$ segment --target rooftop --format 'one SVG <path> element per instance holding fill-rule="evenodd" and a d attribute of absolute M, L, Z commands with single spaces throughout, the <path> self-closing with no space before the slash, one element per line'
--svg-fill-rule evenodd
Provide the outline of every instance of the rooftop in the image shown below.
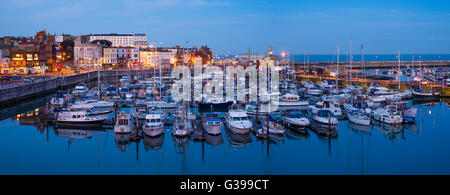
<path fill-rule="evenodd" d="M 91 36 L 146 36 L 146 34 L 145 33 L 141 33 L 137 34 L 138 33 L 132 34 L 123 34 L 113 33 L 110 33 L 106 34 L 94 34 Z"/>

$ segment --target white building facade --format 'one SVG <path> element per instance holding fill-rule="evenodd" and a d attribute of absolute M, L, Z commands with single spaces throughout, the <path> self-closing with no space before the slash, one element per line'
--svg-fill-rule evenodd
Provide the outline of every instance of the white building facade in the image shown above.
<path fill-rule="evenodd" d="M 111 42 L 112 43 L 112 47 L 129 47 L 146 48 L 148 44 L 147 38 L 146 34 L 134 34 L 136 33 L 130 34 L 120 34 L 113 33 L 109 34 L 95 34 L 90 36 L 90 42 L 97 40 L 107 40 Z"/>

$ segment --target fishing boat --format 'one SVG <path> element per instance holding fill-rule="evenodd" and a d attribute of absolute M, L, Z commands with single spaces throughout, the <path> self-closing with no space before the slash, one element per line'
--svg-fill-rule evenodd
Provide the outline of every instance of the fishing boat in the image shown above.
<path fill-rule="evenodd" d="M 64 111 L 57 114 L 57 125 L 60 126 L 99 126 L 103 124 L 103 123 L 106 119 L 106 117 L 93 116 L 87 115 L 89 114 L 85 111 Z"/>
<path fill-rule="evenodd" d="M 226 124 L 230 131 L 237 134 L 248 134 L 253 125 L 251 121 L 248 118 L 248 116 L 246 112 L 238 106 L 234 104 L 230 108 L 226 117 Z"/>
<path fill-rule="evenodd" d="M 117 133 L 131 133 L 131 131 L 134 125 L 132 124 L 134 124 L 132 120 L 131 114 L 126 113 L 121 111 L 117 117 L 117 118 L 116 122 L 114 126 L 114 132 Z"/>
<path fill-rule="evenodd" d="M 336 119 L 331 111 L 330 113 L 330 110 L 323 109 L 318 111 L 317 114 L 313 114 L 311 118 L 313 120 L 321 124 L 323 124 L 329 126 L 330 128 L 334 128 L 339 122 L 337 118 Z"/>
<path fill-rule="evenodd" d="M 281 107 L 292 107 L 305 106 L 309 105 L 309 103 L 308 99 L 303 97 L 303 98 L 295 94 L 293 94 L 289 93 L 281 97 L 279 101 L 274 101 L 273 104 L 278 106 Z"/>
<path fill-rule="evenodd" d="M 399 113 L 396 105 L 389 105 L 384 108 L 379 108 L 373 111 L 372 112 L 372 118 L 377 121 L 379 121 L 383 123 L 394 124 L 399 124 L 403 123 L 403 118 L 400 113 Z"/>
<path fill-rule="evenodd" d="M 282 119 L 284 125 L 288 127 L 295 128 L 305 129 L 306 127 L 310 125 L 310 123 L 309 119 L 307 119 L 304 113 L 300 111 L 291 111 L 289 112 L 285 112 L 285 114 Z"/>
<path fill-rule="evenodd" d="M 205 115 L 204 122 L 204 126 L 205 130 L 208 134 L 215 135 L 221 134 L 222 132 L 223 123 L 219 118 L 218 114 L 214 113 L 206 113 Z"/>
<path fill-rule="evenodd" d="M 145 121 L 143 126 L 143 130 L 146 135 L 151 137 L 155 137 L 160 135 L 164 132 L 163 115 L 162 113 L 156 110 L 151 110 L 145 117 Z"/>
<path fill-rule="evenodd" d="M 77 85 L 74 89 L 72 93 L 72 94 L 77 95 L 82 95 L 88 92 L 89 90 L 86 85 L 87 84 L 81 83 Z"/>
<path fill-rule="evenodd" d="M 347 116 L 350 122 L 355 123 L 353 124 L 364 125 L 369 126 L 371 122 L 370 117 L 365 114 L 360 110 L 358 109 L 354 109 L 356 110 L 349 110 L 351 111 L 347 113 Z"/>
<path fill-rule="evenodd" d="M 172 128 L 172 135 L 178 137 L 185 137 L 191 135 L 191 134 L 193 131 L 192 125 L 189 120 L 185 119 L 176 119 L 174 124 Z"/>

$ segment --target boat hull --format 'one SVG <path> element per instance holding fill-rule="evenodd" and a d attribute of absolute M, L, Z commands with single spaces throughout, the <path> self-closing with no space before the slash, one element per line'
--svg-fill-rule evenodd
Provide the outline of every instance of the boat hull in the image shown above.
<path fill-rule="evenodd" d="M 222 133 L 222 126 L 214 125 L 205 125 L 205 131 L 209 134 L 214 135 L 218 135 Z"/>
<path fill-rule="evenodd" d="M 235 126 L 231 125 L 228 121 L 227 124 L 227 126 L 229 130 L 233 133 L 238 134 L 247 134 L 250 132 L 251 126 L 250 128 L 240 127 Z"/>
<path fill-rule="evenodd" d="M 160 135 L 164 132 L 164 128 L 144 128 L 143 130 L 145 134 L 146 135 L 150 137 L 155 137 Z"/>
<path fill-rule="evenodd" d="M 304 120 L 300 121 L 295 121 L 288 118 L 284 118 L 283 120 L 283 124 L 288 127 L 293 128 L 300 129 L 304 129 L 308 126 L 310 125 L 309 119 L 308 121 Z"/>
<path fill-rule="evenodd" d="M 103 124 L 104 120 L 105 119 L 101 119 L 99 120 L 81 121 L 57 121 L 57 125 L 60 126 L 101 126 Z"/>

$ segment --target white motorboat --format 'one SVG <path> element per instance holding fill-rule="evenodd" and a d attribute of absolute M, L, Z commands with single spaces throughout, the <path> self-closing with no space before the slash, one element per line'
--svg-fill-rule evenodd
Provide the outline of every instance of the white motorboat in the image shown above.
<path fill-rule="evenodd" d="M 115 133 L 131 133 L 132 129 L 134 125 L 131 115 L 132 114 L 124 113 L 126 112 L 121 112 L 117 117 L 116 124 L 115 122 L 114 129 Z"/>
<path fill-rule="evenodd" d="M 77 85 L 74 89 L 72 93 L 76 95 L 79 95 L 86 94 L 89 90 L 86 85 L 87 84 L 81 83 Z"/>
<path fill-rule="evenodd" d="M 346 112 L 348 113 L 354 110 L 359 110 L 363 112 L 364 114 L 369 115 L 370 115 L 372 110 L 371 109 L 366 101 L 361 101 L 351 104 L 352 103 L 347 103 L 343 105 Z"/>
<path fill-rule="evenodd" d="M 399 124 L 403 123 L 403 118 L 397 109 L 397 106 L 393 105 L 389 105 L 384 108 L 379 108 L 373 111 L 372 112 L 372 116 L 374 120 L 379 121 L 384 123 L 393 124 Z"/>
<path fill-rule="evenodd" d="M 310 96 L 321 96 L 323 93 L 324 92 L 317 87 L 315 86 L 310 86 L 307 91 Z"/>
<path fill-rule="evenodd" d="M 65 105 L 66 101 L 66 99 L 61 97 L 55 97 L 51 99 L 50 104 L 51 106 L 55 106 L 62 107 Z"/>
<path fill-rule="evenodd" d="M 371 121 L 369 116 L 365 115 L 361 110 L 357 109 L 353 110 L 350 110 L 347 114 L 349 121 L 355 124 L 362 125 L 364 125 L 369 126 Z"/>
<path fill-rule="evenodd" d="M 93 126 L 102 125 L 103 123 L 106 119 L 106 117 L 93 116 L 87 115 L 89 114 L 85 111 L 64 111 L 57 114 L 57 124 L 60 126 Z"/>
<path fill-rule="evenodd" d="M 407 106 L 407 102 L 392 102 L 389 104 L 395 105 L 397 106 L 397 110 L 404 115 L 404 117 L 416 118 L 416 116 L 418 109 L 414 107 L 411 107 Z"/>
<path fill-rule="evenodd" d="M 251 121 L 248 118 L 248 117 L 247 113 L 236 105 L 232 105 L 230 108 L 226 117 L 226 124 L 230 131 L 237 134 L 248 134 L 253 125 Z"/>
<path fill-rule="evenodd" d="M 86 100 L 84 101 L 80 101 L 76 102 L 71 106 L 78 107 L 82 107 L 86 105 L 91 106 L 98 110 L 113 110 L 114 106 L 114 102 L 110 101 L 106 101 L 90 100 Z"/>
<path fill-rule="evenodd" d="M 301 98 L 299 95 L 289 93 L 283 96 L 282 97 L 278 102 L 276 101 L 271 102 L 275 105 L 277 105 L 280 107 L 292 107 L 305 106 L 309 105 L 309 102 L 307 98 Z"/>
<path fill-rule="evenodd" d="M 282 119 L 283 120 L 283 124 L 288 127 L 297 128 L 303 129 L 310 125 L 310 122 L 303 113 L 304 112 L 298 111 L 289 111 L 291 112 L 286 112 Z"/>
<path fill-rule="evenodd" d="M 145 121 L 143 126 L 143 130 L 145 134 L 151 137 L 155 137 L 161 135 L 164 131 L 163 117 L 163 113 L 162 113 L 158 111 L 154 110 L 145 115 Z"/>
<path fill-rule="evenodd" d="M 76 112 L 77 111 L 85 111 L 91 116 L 96 116 L 108 118 L 111 114 L 112 112 L 112 110 L 98 110 L 94 108 L 95 107 L 90 104 L 76 104 L 68 107 L 68 110 Z"/>
<path fill-rule="evenodd" d="M 339 117 L 343 117 L 342 110 L 339 104 L 333 101 L 329 101 L 325 100 L 324 101 L 320 101 L 315 104 L 317 105 L 313 105 L 309 106 L 311 113 L 316 114 L 321 110 L 329 110 L 334 116 Z"/>
<path fill-rule="evenodd" d="M 388 88 L 378 86 L 374 85 L 376 86 L 372 86 L 368 88 L 368 90 L 369 94 L 377 96 L 382 95 L 389 95 L 394 94 L 393 90 L 388 89 Z"/>
<path fill-rule="evenodd" d="M 218 114 L 214 113 L 206 113 L 205 115 L 204 122 L 204 126 L 205 130 L 208 134 L 217 135 L 222 133 L 223 122 L 219 119 Z"/>
<path fill-rule="evenodd" d="M 320 88 L 320 89 L 325 90 L 323 89 L 328 89 L 335 88 L 335 85 L 332 81 L 326 80 L 323 81 L 318 83 L 318 84 Z"/>
<path fill-rule="evenodd" d="M 125 94 L 125 98 L 128 100 L 132 100 L 135 96 L 133 92 L 129 92 Z"/>
<path fill-rule="evenodd" d="M 317 122 L 321 124 L 323 124 L 327 125 L 332 128 L 334 128 L 339 122 L 337 118 L 335 118 L 333 114 L 328 110 L 320 110 L 316 113 L 318 114 L 313 114 L 311 118 L 312 119 Z"/>

